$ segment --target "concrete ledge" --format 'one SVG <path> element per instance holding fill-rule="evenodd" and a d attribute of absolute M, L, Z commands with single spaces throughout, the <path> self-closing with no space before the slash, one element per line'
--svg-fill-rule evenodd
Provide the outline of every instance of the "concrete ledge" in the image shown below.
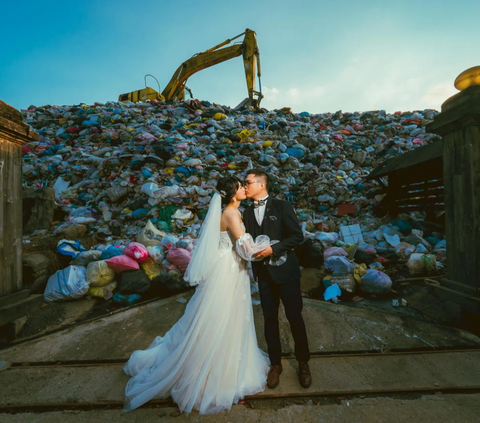
<path fill-rule="evenodd" d="M 5 306 L 0 308 L 0 326 L 4 326 L 4 325 L 28 314 L 37 308 L 41 307 L 44 300 L 44 296 L 40 294 L 32 295 L 26 298 L 23 298 L 16 302 Z"/>

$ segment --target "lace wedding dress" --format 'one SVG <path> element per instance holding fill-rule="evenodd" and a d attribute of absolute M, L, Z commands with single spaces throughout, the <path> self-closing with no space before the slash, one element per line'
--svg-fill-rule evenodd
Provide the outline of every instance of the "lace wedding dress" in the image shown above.
<path fill-rule="evenodd" d="M 247 258 L 251 257 L 253 241 L 248 233 L 235 242 L 228 232 L 221 232 L 217 257 L 213 267 L 204 283 L 199 284 L 182 317 L 163 337 L 157 337 L 147 349 L 135 351 L 124 367 L 124 371 L 132 377 L 127 384 L 125 411 L 134 409 L 154 398 L 161 399 L 171 396 L 181 411 L 188 413 L 194 408 L 202 414 L 210 414 L 229 409 L 243 397 L 263 391 L 269 366 L 268 356 L 258 348 L 254 324 L 247 262 L 241 258 L 237 251 Z"/>

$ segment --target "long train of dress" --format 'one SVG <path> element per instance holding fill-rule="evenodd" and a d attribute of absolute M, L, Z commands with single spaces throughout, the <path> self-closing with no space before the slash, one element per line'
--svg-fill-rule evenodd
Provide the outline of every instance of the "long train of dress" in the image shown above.
<path fill-rule="evenodd" d="M 124 367 L 124 372 L 131 376 L 126 388 L 125 412 L 134 409 L 154 398 L 161 399 L 171 396 L 181 411 L 188 413 L 194 408 L 202 414 L 211 414 L 230 409 L 232 405 L 247 395 L 251 395 L 264 390 L 269 364 L 268 356 L 258 348 L 255 330 L 250 292 L 250 282 L 246 261 L 242 260 L 235 250 L 233 241 L 227 232 L 221 232 L 219 255 L 214 268 L 208 279 L 196 288 L 196 292 L 190 300 L 182 317 L 163 337 L 157 337 L 147 349 L 135 351 Z"/>

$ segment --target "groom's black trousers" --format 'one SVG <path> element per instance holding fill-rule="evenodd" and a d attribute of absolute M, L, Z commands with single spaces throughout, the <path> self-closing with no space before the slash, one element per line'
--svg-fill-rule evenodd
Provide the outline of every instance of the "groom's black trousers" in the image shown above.
<path fill-rule="evenodd" d="M 305 325 L 301 314 L 303 306 L 299 279 L 285 284 L 278 284 L 274 282 L 270 275 L 266 266 L 261 266 L 261 270 L 258 275 L 258 280 L 261 303 L 265 322 L 265 334 L 271 365 L 279 365 L 281 362 L 281 346 L 278 316 L 280 299 L 284 305 L 286 317 L 289 322 L 295 345 L 295 356 L 298 361 L 309 361 L 310 356 Z"/>

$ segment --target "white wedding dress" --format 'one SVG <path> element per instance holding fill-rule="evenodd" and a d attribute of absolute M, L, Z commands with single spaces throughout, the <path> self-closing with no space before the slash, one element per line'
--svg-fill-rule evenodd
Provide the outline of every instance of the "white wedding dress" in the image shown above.
<path fill-rule="evenodd" d="M 132 376 L 126 387 L 125 412 L 134 409 L 154 398 L 161 399 L 171 396 L 182 412 L 188 413 L 193 409 L 199 410 L 200 414 L 210 414 L 229 409 L 245 396 L 264 391 L 269 365 L 268 355 L 258 348 L 254 324 L 247 262 L 236 252 L 252 246 L 251 236 L 247 234 L 236 242 L 228 232 L 221 232 L 218 253 L 214 265 L 205 282 L 198 285 L 181 318 L 163 337 L 157 337 L 147 349 L 135 351 L 124 367 L 125 373 Z M 248 251 L 242 256 L 252 256 Z"/>

